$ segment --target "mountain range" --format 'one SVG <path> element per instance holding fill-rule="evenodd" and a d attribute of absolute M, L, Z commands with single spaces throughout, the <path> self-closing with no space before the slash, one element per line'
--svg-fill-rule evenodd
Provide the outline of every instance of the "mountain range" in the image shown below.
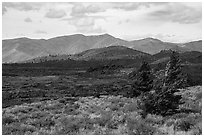
<path fill-rule="evenodd" d="M 44 57 L 49 58 L 59 57 L 58 54 L 63 59 L 67 58 L 76 60 L 107 59 L 135 59 L 139 57 L 151 55 L 159 53 L 162 50 L 175 50 L 179 52 L 193 51 L 197 51 L 202 52 L 202 41 L 195 41 L 187 43 L 174 43 L 164 42 L 160 40 L 151 38 L 147 38 L 139 40 L 129 41 L 123 40 L 112 36 L 108 34 L 99 35 L 87 36 L 80 34 L 74 34 L 76 35 L 62 36 L 49 39 L 33 39 L 25 38 L 7 39 L 2 41 L 2 63 L 11 63 L 22 62 L 36 58 L 40 58 Z"/>

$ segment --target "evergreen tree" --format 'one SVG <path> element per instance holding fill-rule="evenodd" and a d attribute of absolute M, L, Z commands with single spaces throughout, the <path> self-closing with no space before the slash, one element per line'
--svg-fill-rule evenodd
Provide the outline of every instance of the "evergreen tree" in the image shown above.
<path fill-rule="evenodd" d="M 181 62 L 179 58 L 179 54 L 177 52 L 173 51 L 172 52 L 172 53 L 170 57 L 170 60 L 167 65 L 166 68 L 165 72 L 164 87 L 169 87 L 169 86 L 174 88 L 176 89 L 180 88 L 185 87 L 186 83 L 187 83 L 187 79 L 186 78 L 182 72 Z"/>
<path fill-rule="evenodd" d="M 136 78 L 137 78 L 135 82 L 134 82 L 132 86 L 132 90 L 133 94 L 132 92 L 133 97 L 136 97 L 142 94 L 144 94 L 148 92 L 152 89 L 152 84 L 153 82 L 151 74 L 151 69 L 148 63 L 144 61 L 138 71 L 138 73 Z"/>
<path fill-rule="evenodd" d="M 183 88 L 186 84 L 187 80 L 185 76 L 183 75 L 182 71 L 181 62 L 179 58 L 179 54 L 177 52 L 173 51 L 170 57 L 170 61 L 168 63 L 166 67 L 164 80 L 162 90 L 159 91 L 162 92 L 158 94 L 159 96 L 158 104 L 161 112 L 159 113 L 165 114 L 172 113 L 176 111 L 181 103 L 181 95 L 177 95 L 174 93 L 179 92 L 178 88 Z"/>
<path fill-rule="evenodd" d="M 174 52 L 172 52 L 170 59 L 170 60 L 166 66 L 165 75 L 162 83 L 157 85 L 155 91 L 154 95 L 148 95 L 144 101 L 144 106 L 146 106 L 146 109 L 149 108 L 147 111 L 148 111 L 148 113 L 158 114 L 165 115 L 174 113 L 178 108 L 181 103 L 181 95 L 176 95 L 175 93 L 179 91 L 178 89 L 184 87 L 186 82 L 186 79 L 182 73 L 182 70 L 180 61 L 178 53 Z"/>

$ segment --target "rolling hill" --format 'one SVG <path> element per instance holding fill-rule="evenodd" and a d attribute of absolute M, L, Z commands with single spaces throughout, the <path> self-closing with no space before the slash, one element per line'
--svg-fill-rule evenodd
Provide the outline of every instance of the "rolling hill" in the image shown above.
<path fill-rule="evenodd" d="M 151 54 L 155 54 L 163 50 L 172 49 L 180 52 L 187 51 L 195 49 L 190 46 L 198 47 L 194 50 L 200 49 L 202 49 L 202 41 L 197 42 L 192 42 L 183 44 L 179 44 L 163 42 L 157 39 L 149 38 L 144 39 L 140 40 L 130 41 L 126 41 L 112 36 L 108 34 L 99 35 L 87 36 L 80 34 L 76 34 L 74 35 L 62 36 L 49 39 L 32 39 L 26 38 L 8 39 L 2 41 L 2 63 L 11 63 L 20 62 L 44 56 L 53 55 L 62 55 L 77 54 L 82 58 L 89 58 L 87 56 L 87 52 L 93 54 L 91 49 L 95 49 L 94 52 L 97 52 L 96 48 L 103 48 L 113 46 L 119 46 L 117 45 L 128 47 L 140 51 Z M 82 55 L 84 50 L 86 55 Z M 101 56 L 105 56 L 101 54 L 97 57 Z M 134 56 L 132 52 L 129 53 Z"/>
<path fill-rule="evenodd" d="M 188 51 L 186 52 L 180 53 L 180 56 L 179 54 L 182 63 L 195 64 L 202 64 L 202 53 L 197 51 Z M 153 57 L 155 61 L 152 62 L 152 64 L 166 63 L 168 62 L 170 58 L 169 58 L 171 54 L 171 50 L 164 50 L 152 56 L 152 59 Z"/>
<path fill-rule="evenodd" d="M 72 56 L 73 59 L 82 60 L 98 60 L 115 59 L 135 59 L 139 57 L 148 56 L 149 56 L 149 54 L 129 48 L 122 46 L 112 46 L 108 47 L 94 49 L 91 49 Z"/>
<path fill-rule="evenodd" d="M 137 60 L 148 59 L 152 58 L 150 57 L 151 55 L 146 53 L 122 46 L 111 46 L 109 47 L 99 48 L 87 50 L 77 54 L 71 55 L 52 55 L 39 57 L 21 62 L 22 63 L 36 63 L 50 61 L 55 61 L 68 60 L 85 61 L 89 61 L 93 60 L 98 61 L 102 61 L 121 60 L 126 60 L 131 59 L 129 60 L 134 60 L 139 59 Z"/>

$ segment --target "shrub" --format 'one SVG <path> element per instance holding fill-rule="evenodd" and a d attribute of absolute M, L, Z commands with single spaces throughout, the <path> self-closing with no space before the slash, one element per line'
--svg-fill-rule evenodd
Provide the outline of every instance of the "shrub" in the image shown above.
<path fill-rule="evenodd" d="M 35 128 L 31 126 L 26 125 L 18 123 L 14 123 L 11 125 L 7 125 L 2 127 L 2 134 L 5 135 L 23 135 L 31 133 L 35 131 Z"/>
<path fill-rule="evenodd" d="M 104 125 L 108 124 L 108 121 L 109 123 L 112 117 L 112 113 L 110 112 L 105 112 L 105 111 L 101 113 L 101 117 L 98 117 L 93 119 L 95 125 L 96 124 L 97 124 L 101 126 L 106 126 Z"/>
<path fill-rule="evenodd" d="M 51 104 L 48 104 L 45 106 L 44 107 L 45 110 L 52 110 L 59 109 L 63 107 L 63 104 L 56 102 L 55 102 Z"/>
<path fill-rule="evenodd" d="M 139 109 L 137 104 L 135 103 L 131 103 L 124 105 L 124 109 L 123 107 L 124 112 L 130 112 L 137 111 Z"/>
<path fill-rule="evenodd" d="M 115 104 L 112 104 L 108 107 L 113 111 L 118 111 L 120 109 L 119 105 Z"/>
<path fill-rule="evenodd" d="M 155 125 L 153 124 L 160 124 L 160 125 L 164 123 L 164 118 L 161 116 L 156 115 L 152 115 L 148 114 L 145 120 L 145 122 Z"/>
<path fill-rule="evenodd" d="M 30 115 L 28 114 L 24 114 L 20 113 L 20 115 L 18 117 L 19 121 L 24 122 L 22 121 L 26 121 L 29 117 L 30 119 Z"/>
<path fill-rule="evenodd" d="M 24 105 L 17 106 L 17 105 L 9 111 L 12 111 L 10 112 L 14 114 L 21 113 L 28 113 L 34 110 L 35 110 L 35 108 Z"/>
<path fill-rule="evenodd" d="M 69 117 L 64 117 L 60 119 L 59 118 L 60 124 L 60 131 L 59 129 L 58 134 L 77 134 L 77 133 L 79 130 L 81 125 L 80 124 L 80 119 L 78 118 L 72 117 L 73 116 Z"/>
<path fill-rule="evenodd" d="M 201 100 L 202 98 L 202 92 L 198 92 L 197 94 L 196 92 L 196 100 Z"/>
<path fill-rule="evenodd" d="M 39 119 L 43 117 L 45 117 L 50 114 L 46 111 L 34 111 L 36 112 L 32 112 L 30 115 L 30 117 L 36 119 L 34 118 Z"/>
<path fill-rule="evenodd" d="M 55 121 L 53 120 L 51 116 L 46 116 L 48 117 L 43 117 L 38 119 L 34 119 L 33 122 L 32 120 L 30 124 L 38 128 L 44 128 L 49 129 L 53 126 L 55 125 Z"/>
<path fill-rule="evenodd" d="M 18 120 L 14 118 L 15 117 L 10 115 L 6 116 L 4 115 L 2 118 L 2 124 L 4 125 L 13 123 L 18 121 Z"/>
<path fill-rule="evenodd" d="M 202 135 L 202 122 L 200 122 L 198 123 L 192 127 L 193 133 L 195 135 Z"/>
<path fill-rule="evenodd" d="M 192 126 L 194 125 L 189 121 L 185 119 L 182 120 L 178 121 L 176 124 L 177 129 L 179 129 L 183 131 L 188 131 L 191 127 Z"/>
<path fill-rule="evenodd" d="M 142 119 L 136 120 L 130 119 L 132 120 L 128 120 L 127 122 L 127 126 L 129 130 L 129 134 L 140 135 L 153 135 L 156 131 L 156 129 L 155 128 L 151 126 L 146 123 Z"/>
<path fill-rule="evenodd" d="M 64 109 L 63 113 L 70 115 L 75 115 L 79 113 L 77 110 L 79 107 L 79 105 L 77 104 L 72 104 L 74 105 L 67 104 L 64 108 Z"/>
<path fill-rule="evenodd" d="M 124 102 L 120 102 L 118 103 L 119 107 L 124 107 L 125 103 Z"/>

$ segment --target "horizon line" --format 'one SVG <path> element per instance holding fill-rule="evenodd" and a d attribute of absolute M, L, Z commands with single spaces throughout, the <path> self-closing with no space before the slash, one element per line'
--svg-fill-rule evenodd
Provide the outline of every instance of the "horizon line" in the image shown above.
<path fill-rule="evenodd" d="M 129 42 L 139 40 L 149 39 L 153 39 L 158 40 L 162 42 L 175 43 L 180 43 L 178 44 L 185 43 L 196 41 L 202 41 L 202 37 L 201 39 L 193 40 L 191 40 L 183 42 L 172 42 L 160 40 L 161 39 L 149 36 L 142 38 L 140 38 L 132 40 L 127 40 L 122 38 L 116 37 L 107 33 L 97 34 L 99 35 L 95 34 L 92 34 L 88 35 L 81 33 L 72 33 L 74 34 L 60 35 L 48 38 L 32 38 L 27 36 L 17 37 L 11 38 L 7 38 L 3 39 L 2 37 L 2 41 L 5 40 L 11 40 L 24 38 L 34 40 L 47 40 L 60 37 L 72 36 L 77 35 L 82 35 L 87 37 L 92 36 L 97 36 L 108 35 L 113 37 L 119 39 Z"/>

